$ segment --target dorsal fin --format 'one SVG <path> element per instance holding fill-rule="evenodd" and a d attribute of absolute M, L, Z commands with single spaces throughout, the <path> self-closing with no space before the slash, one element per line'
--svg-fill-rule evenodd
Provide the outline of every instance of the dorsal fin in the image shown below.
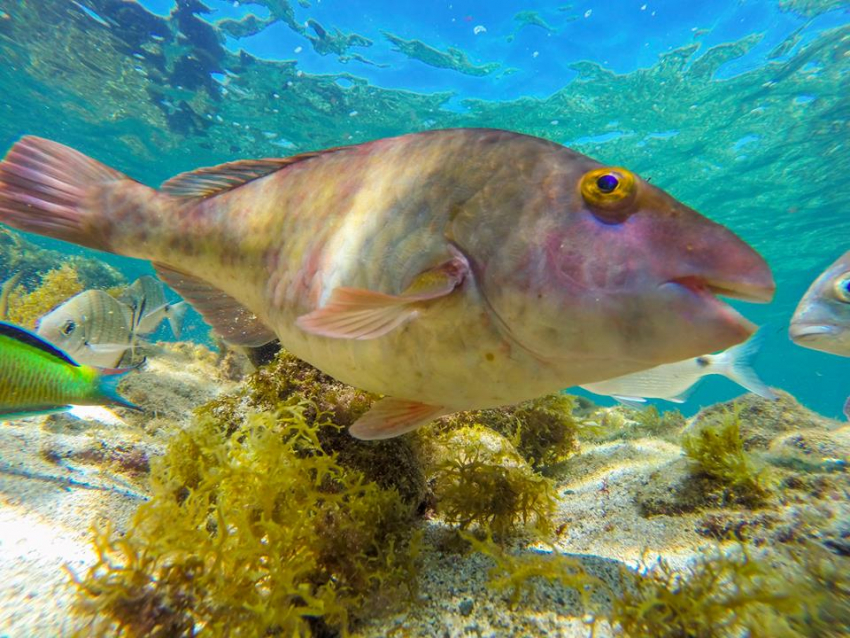
<path fill-rule="evenodd" d="M 54 346 L 37 335 L 16 325 L 0 321 L 0 335 L 8 337 L 40 350 L 65 362 L 79 368 L 79 364 L 72 359 L 66 354 Z"/>
<path fill-rule="evenodd" d="M 190 198 L 212 196 L 228 191 L 297 163 L 322 155 L 339 151 L 348 147 L 336 147 L 320 151 L 304 153 L 284 158 L 274 158 L 250 160 L 240 160 L 211 167 L 202 168 L 180 174 L 163 183 L 160 188 L 161 192 L 174 196 Z"/>

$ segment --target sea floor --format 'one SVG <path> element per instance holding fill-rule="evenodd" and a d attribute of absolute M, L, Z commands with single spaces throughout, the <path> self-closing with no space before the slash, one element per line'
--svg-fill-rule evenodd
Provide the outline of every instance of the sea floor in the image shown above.
<path fill-rule="evenodd" d="M 73 574 L 81 575 L 96 559 L 90 531 L 93 524 L 108 521 L 118 530 L 126 528 L 136 507 L 147 498 L 148 460 L 161 452 L 170 434 L 190 417 L 193 408 L 235 387 L 237 382 L 222 377 L 222 360 L 204 348 L 181 344 L 159 344 L 143 370 L 122 382 L 122 393 L 147 411 L 143 414 L 95 410 L 82 418 L 63 414 L 0 423 L 0 635 L 7 638 L 69 635 L 85 628 L 71 610 L 75 594 Z M 682 448 L 670 437 L 648 438 L 633 430 L 609 440 L 582 440 L 580 451 L 551 473 L 559 502 L 553 523 L 557 533 L 545 545 L 520 535 L 510 544 L 513 552 L 562 552 L 577 558 L 587 573 L 607 583 L 614 597 L 623 587 L 620 565 L 637 568 L 661 558 L 677 569 L 716 547 L 725 537 L 743 538 L 763 552 L 789 539 L 811 512 L 824 521 L 821 535 L 842 553 L 850 550 L 850 505 L 846 464 L 850 447 L 849 426 L 816 416 L 785 395 L 768 409 L 755 397 L 747 397 L 743 409 L 763 410 L 762 428 L 743 433 L 750 447 L 786 467 L 806 467 L 809 478 L 799 490 L 782 490 L 781 498 L 754 509 L 734 505 L 695 503 L 690 470 Z M 508 595 L 489 586 L 492 560 L 478 552 L 462 554 L 444 549 L 451 527 L 437 515 L 423 519 L 424 541 L 415 603 L 356 624 L 355 636 L 588 636 L 590 619 L 575 591 L 542 582 L 513 606 Z M 612 636 L 611 627 L 599 622 L 595 636 Z"/>

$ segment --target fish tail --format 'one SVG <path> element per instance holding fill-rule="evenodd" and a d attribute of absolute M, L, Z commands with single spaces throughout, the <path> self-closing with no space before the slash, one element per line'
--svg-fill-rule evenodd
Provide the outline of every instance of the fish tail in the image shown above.
<path fill-rule="evenodd" d="M 167 318 L 175 338 L 179 339 L 180 337 L 185 316 L 189 306 L 184 300 L 175 304 L 168 306 L 167 313 Z"/>
<path fill-rule="evenodd" d="M 114 222 L 109 209 L 121 204 L 121 198 L 113 195 L 122 184 L 150 190 L 117 171 L 67 146 L 39 137 L 25 136 L 14 145 L 0 164 L 0 222 L 21 230 L 51 237 L 101 250 L 111 251 L 110 237 Z"/>
<path fill-rule="evenodd" d="M 106 368 L 100 370 L 100 376 L 98 380 L 98 391 L 100 395 L 109 400 L 112 404 L 142 412 L 142 408 L 128 401 L 118 394 L 118 385 L 125 375 L 141 367 L 146 362 L 143 359 L 141 362 L 130 367 L 122 368 Z"/>
<path fill-rule="evenodd" d="M 719 372 L 751 392 L 769 400 L 777 400 L 777 396 L 758 376 L 752 366 L 755 358 L 764 340 L 765 331 L 762 329 L 745 342 L 728 349 L 723 353 L 717 356 L 717 368 Z"/>

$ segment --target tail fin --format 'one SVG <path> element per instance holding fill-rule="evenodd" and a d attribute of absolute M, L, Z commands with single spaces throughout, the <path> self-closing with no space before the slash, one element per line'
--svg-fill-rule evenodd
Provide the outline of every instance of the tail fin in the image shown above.
<path fill-rule="evenodd" d="M 777 400 L 777 396 L 757 375 L 752 366 L 752 362 L 764 340 L 764 329 L 762 329 L 745 342 L 731 348 L 716 356 L 715 361 L 717 371 L 749 391 L 769 400 Z"/>
<path fill-rule="evenodd" d="M 14 145 L 0 165 L 0 222 L 18 229 L 102 250 L 108 250 L 107 238 L 103 230 L 102 212 L 96 198 L 104 184 L 130 178 L 64 145 L 35 136 L 25 136 Z"/>
<path fill-rule="evenodd" d="M 118 394 L 118 385 L 125 375 L 141 367 L 146 362 L 143 360 L 135 365 L 130 367 L 124 368 L 102 369 L 98 387 L 98 391 L 101 396 L 107 399 L 112 404 L 142 412 L 142 408 L 131 403 Z"/>
<path fill-rule="evenodd" d="M 175 338 L 179 339 L 180 337 L 185 316 L 189 306 L 184 300 L 175 304 L 169 304 L 167 311 L 167 318 L 170 326 Z"/>

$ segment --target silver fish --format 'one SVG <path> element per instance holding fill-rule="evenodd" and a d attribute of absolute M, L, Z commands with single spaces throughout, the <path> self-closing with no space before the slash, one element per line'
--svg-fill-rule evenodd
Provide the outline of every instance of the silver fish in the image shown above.
<path fill-rule="evenodd" d="M 793 342 L 800 346 L 841 356 L 850 356 L 850 250 L 844 254 L 815 280 L 802 298 L 790 322 L 789 333 Z"/>
<path fill-rule="evenodd" d="M 760 346 L 762 339 L 759 332 L 747 341 L 717 354 L 709 354 L 678 362 L 671 363 L 604 381 L 578 386 L 596 394 L 611 396 L 628 405 L 645 403 L 648 398 L 662 399 L 677 403 L 683 403 L 694 387 L 703 377 L 714 374 L 725 376 L 753 393 L 768 399 L 775 400 L 776 396 L 759 378 L 752 368 L 751 363 Z"/>
<path fill-rule="evenodd" d="M 78 363 L 107 368 L 113 368 L 117 366 L 126 350 L 131 346 L 133 332 L 131 326 L 132 315 L 129 308 L 102 290 L 88 290 L 74 296 L 41 318 L 38 323 L 37 334 L 65 352 Z"/>
<path fill-rule="evenodd" d="M 139 335 L 146 335 L 155 331 L 166 318 L 175 337 L 180 338 L 183 322 L 188 305 L 183 301 L 172 304 L 166 301 L 164 287 L 160 281 L 153 277 L 146 275 L 139 278 L 117 298 L 122 302 L 128 305 L 132 311 L 132 319 L 131 324 L 135 333 Z"/>

